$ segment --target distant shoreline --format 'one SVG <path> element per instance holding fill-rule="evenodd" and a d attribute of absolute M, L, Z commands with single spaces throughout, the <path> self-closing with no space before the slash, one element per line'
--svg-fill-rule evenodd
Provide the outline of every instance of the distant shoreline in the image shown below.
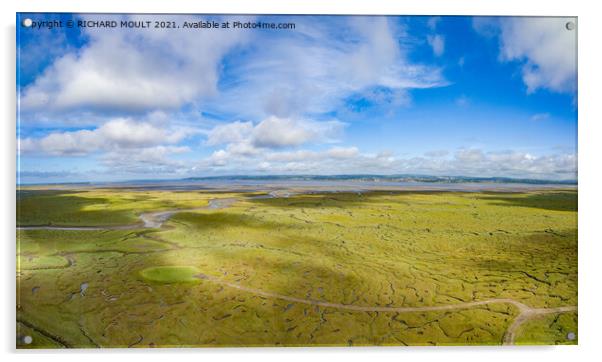
<path fill-rule="evenodd" d="M 360 192 L 375 192 L 379 191 L 394 192 L 414 191 L 419 192 L 515 192 L 549 190 L 577 190 L 577 184 L 543 183 L 530 183 L 474 182 L 414 182 L 331 180 L 208 180 L 202 181 L 180 180 L 176 182 L 155 181 L 87 184 L 55 184 L 21 185 L 16 190 L 71 190 L 106 189 L 140 191 L 195 191 L 218 192 L 270 192 L 287 190 L 296 193 Z"/>
<path fill-rule="evenodd" d="M 505 185 L 515 184 L 524 185 L 554 185 L 577 186 L 578 180 L 554 180 L 521 178 L 499 177 L 440 176 L 420 175 L 407 174 L 387 175 L 354 174 L 350 175 L 239 175 L 194 177 L 175 179 L 157 179 L 113 181 L 98 181 L 35 183 L 17 183 L 17 187 L 34 186 L 77 186 L 100 187 L 114 187 L 138 185 L 189 185 L 193 184 L 214 186 L 216 184 L 236 184 L 263 185 L 275 183 L 291 183 L 291 184 L 316 182 L 321 183 L 339 183 L 343 182 L 363 185 L 370 184 L 376 184 L 384 186 L 396 186 L 427 185 L 480 184 Z"/>

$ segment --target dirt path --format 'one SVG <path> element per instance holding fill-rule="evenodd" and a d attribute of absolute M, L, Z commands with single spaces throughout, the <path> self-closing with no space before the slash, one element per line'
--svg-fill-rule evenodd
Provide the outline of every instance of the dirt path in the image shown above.
<path fill-rule="evenodd" d="M 225 286 L 258 295 L 265 297 L 274 298 L 296 303 L 332 308 L 355 311 L 368 312 L 396 312 L 401 313 L 442 311 L 468 309 L 473 307 L 491 304 L 511 304 L 517 307 L 520 312 L 513 322 L 506 331 L 503 338 L 503 345 L 513 345 L 520 326 L 527 321 L 542 315 L 558 313 L 572 312 L 577 310 L 577 306 L 569 306 L 553 308 L 532 308 L 522 303 L 512 299 L 506 298 L 496 298 L 480 301 L 468 302 L 446 305 L 415 307 L 394 307 L 372 306 L 360 306 L 293 297 L 224 281 L 218 278 L 199 273 L 196 277 L 200 279 L 210 281 Z"/>
<path fill-rule="evenodd" d="M 521 325 L 530 320 L 544 315 L 561 313 L 577 311 L 577 306 L 564 306 L 566 307 L 548 308 L 529 308 L 523 311 L 517 316 L 512 324 L 507 329 L 503 339 L 503 345 L 512 345 L 517 337 L 517 333 Z"/>

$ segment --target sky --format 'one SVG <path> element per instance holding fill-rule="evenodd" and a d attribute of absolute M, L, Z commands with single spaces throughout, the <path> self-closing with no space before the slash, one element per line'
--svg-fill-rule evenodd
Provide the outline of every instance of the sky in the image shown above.
<path fill-rule="evenodd" d="M 576 29 L 568 30 L 566 25 L 572 18 L 383 16 L 235 16 L 76 14 L 17 14 L 17 25 L 26 17 L 37 23 L 50 20 L 75 21 L 172 21 L 181 28 L 17 27 L 18 157 L 18 183 L 90 182 L 197 177 L 225 175 L 262 175 L 405 174 L 525 178 L 559 180 L 577 180 L 577 100 Z M 294 29 L 189 29 L 181 25 L 201 21 L 294 24 Z"/>

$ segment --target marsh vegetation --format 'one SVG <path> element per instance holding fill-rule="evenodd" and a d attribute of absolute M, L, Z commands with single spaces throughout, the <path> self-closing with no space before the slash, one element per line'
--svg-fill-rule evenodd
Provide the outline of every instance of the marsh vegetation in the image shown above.
<path fill-rule="evenodd" d="M 43 226 L 35 229 L 18 229 L 17 300 L 18 336 L 32 335 L 32 343 L 18 347 L 85 347 L 383 345 L 417 345 L 502 344 L 511 328 L 513 343 L 532 344 L 577 343 L 577 338 L 566 338 L 568 332 L 577 335 L 577 193 L 574 189 L 519 192 L 384 191 L 293 194 L 289 197 L 255 197 L 258 193 L 108 189 L 88 189 L 67 191 L 29 190 L 17 198 L 18 226 Z M 139 218 L 142 213 L 172 211 L 159 227 L 145 227 Z M 212 199 L 229 199 L 223 207 L 212 207 Z M 94 230 L 68 229 L 80 226 L 97 226 Z M 65 229 L 43 228 L 62 225 Z M 114 228 L 129 224 L 129 229 Z"/>

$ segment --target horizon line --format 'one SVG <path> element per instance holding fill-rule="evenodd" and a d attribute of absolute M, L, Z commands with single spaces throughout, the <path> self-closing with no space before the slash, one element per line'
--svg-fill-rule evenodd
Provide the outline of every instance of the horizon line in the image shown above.
<path fill-rule="evenodd" d="M 578 185 L 578 179 L 552 179 L 540 178 L 500 176 L 476 176 L 454 175 L 405 174 L 372 174 L 368 173 L 348 174 L 341 174 L 268 174 L 264 175 L 242 174 L 234 174 L 207 176 L 193 176 L 178 178 L 128 179 L 112 181 L 94 181 L 90 180 L 84 181 L 34 182 L 19 182 L 18 177 L 15 185 L 59 185 L 66 184 L 70 185 L 81 184 L 112 184 L 142 182 L 158 182 L 204 180 L 219 179 L 253 179 L 257 180 L 273 178 L 323 178 L 327 180 L 330 178 L 345 177 L 351 178 L 366 178 L 370 177 L 383 179 L 390 178 L 422 178 L 434 180 L 432 182 L 445 181 L 445 179 L 456 180 L 461 182 L 465 179 L 465 183 L 476 182 L 483 182 L 499 180 L 511 183 L 524 183 L 555 184 Z M 412 181 L 410 180 L 406 182 L 429 182 L 429 180 L 420 180 Z M 352 179 L 346 181 L 354 181 Z"/>

